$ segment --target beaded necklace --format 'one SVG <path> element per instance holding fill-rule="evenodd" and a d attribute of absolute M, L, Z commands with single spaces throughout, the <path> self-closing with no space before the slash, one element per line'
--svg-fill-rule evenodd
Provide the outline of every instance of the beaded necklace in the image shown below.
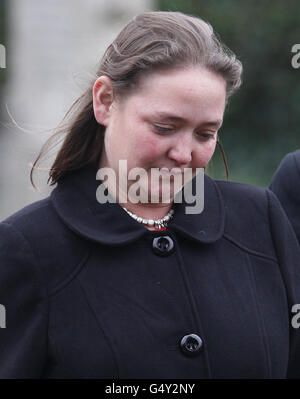
<path fill-rule="evenodd" d="M 155 228 L 154 231 L 159 231 L 166 230 L 167 225 L 169 221 L 173 218 L 174 210 L 172 209 L 169 211 L 165 217 L 156 220 L 150 219 L 146 219 L 142 218 L 126 209 L 126 208 L 122 206 L 125 211 L 134 219 L 138 222 L 142 224 L 150 226 Z"/>

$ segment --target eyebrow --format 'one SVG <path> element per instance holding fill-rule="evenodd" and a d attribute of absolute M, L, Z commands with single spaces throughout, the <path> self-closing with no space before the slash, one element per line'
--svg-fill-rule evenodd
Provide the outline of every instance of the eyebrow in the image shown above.
<path fill-rule="evenodd" d="M 177 116 L 164 112 L 158 112 L 154 114 L 154 117 L 157 117 L 163 119 L 167 121 L 180 122 L 186 122 L 188 121 L 184 118 Z M 223 120 L 219 120 L 219 119 L 215 121 L 208 121 L 203 123 L 203 125 L 207 126 L 216 127 L 221 127 Z"/>

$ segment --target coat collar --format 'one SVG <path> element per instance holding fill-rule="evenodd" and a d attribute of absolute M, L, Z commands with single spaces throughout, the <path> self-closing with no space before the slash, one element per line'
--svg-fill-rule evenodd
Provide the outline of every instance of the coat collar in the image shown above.
<path fill-rule="evenodd" d="M 118 203 L 109 203 L 101 204 L 97 202 L 96 191 L 101 182 L 96 179 L 97 168 L 89 166 L 73 172 L 69 172 L 59 181 L 50 198 L 55 209 L 62 221 L 74 232 L 93 241 L 108 245 L 118 245 L 129 243 L 136 240 L 146 234 L 151 232 L 129 216 Z M 174 216 L 169 225 L 168 229 L 175 231 L 191 239 L 205 243 L 211 243 L 217 240 L 223 235 L 225 218 L 223 200 L 217 184 L 205 174 L 205 183 L 204 211 L 199 214 L 185 214 L 185 206 L 192 206 L 184 202 L 175 204 Z"/>

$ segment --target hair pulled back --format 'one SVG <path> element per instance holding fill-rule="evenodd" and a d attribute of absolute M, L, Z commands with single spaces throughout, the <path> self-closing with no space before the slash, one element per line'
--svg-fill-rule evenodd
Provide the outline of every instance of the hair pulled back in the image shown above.
<path fill-rule="evenodd" d="M 104 74 L 111 79 L 115 97 L 121 99 L 136 88 L 140 79 L 147 73 L 162 68 L 175 68 L 189 66 L 198 66 L 206 68 L 222 76 L 226 82 L 226 101 L 241 86 L 242 65 L 233 52 L 222 43 L 214 32 L 212 26 L 200 18 L 178 12 L 151 11 L 135 16 L 120 32 L 113 42 L 107 48 L 101 60 L 95 79 Z M 81 168 L 87 165 L 99 165 L 102 150 L 105 127 L 97 122 L 94 115 L 92 93 L 94 78 L 86 90 L 73 104 L 65 116 L 63 122 L 70 117 L 69 123 L 60 129 L 46 141 L 32 167 L 30 177 L 32 183 L 33 172 L 37 164 L 53 146 L 58 143 L 58 136 L 62 133 L 66 135 L 54 162 L 50 168 L 48 183 L 55 184 L 66 172 Z"/>

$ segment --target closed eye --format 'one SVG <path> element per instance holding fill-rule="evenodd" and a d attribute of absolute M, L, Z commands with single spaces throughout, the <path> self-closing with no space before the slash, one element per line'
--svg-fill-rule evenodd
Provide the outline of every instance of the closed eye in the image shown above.
<path fill-rule="evenodd" d="M 170 126 L 165 126 L 154 124 L 153 125 L 155 130 L 159 133 L 166 133 L 174 131 L 174 127 Z M 201 139 L 207 140 L 210 139 L 215 139 L 217 136 L 218 135 L 214 132 L 200 132 L 202 133 L 198 133 L 195 135 Z"/>
<path fill-rule="evenodd" d="M 197 134 L 198 136 L 203 138 L 206 139 L 215 139 L 216 136 L 215 133 L 204 132 L 202 133 Z"/>
<path fill-rule="evenodd" d="M 169 127 L 153 124 L 155 125 L 153 125 L 156 131 L 161 133 L 168 132 L 172 131 L 173 129 L 174 128 L 169 126 Z"/>

